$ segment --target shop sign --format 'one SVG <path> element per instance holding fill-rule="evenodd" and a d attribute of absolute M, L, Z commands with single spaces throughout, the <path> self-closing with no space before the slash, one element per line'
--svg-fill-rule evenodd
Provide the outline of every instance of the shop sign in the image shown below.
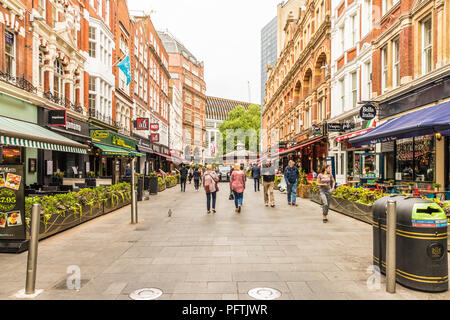
<path fill-rule="evenodd" d="M 62 110 L 53 110 L 49 111 L 48 116 L 48 121 L 49 125 L 54 126 L 66 126 L 67 120 L 66 110 L 64 109 Z"/>
<path fill-rule="evenodd" d="M 311 133 L 315 136 L 316 135 L 322 135 L 322 130 L 321 126 L 317 125 L 313 125 L 311 129 Z"/>
<path fill-rule="evenodd" d="M 0 165 L 0 240 L 26 240 L 25 200 L 24 193 L 24 165 Z"/>
<path fill-rule="evenodd" d="M 361 107 L 360 112 L 360 117 L 364 120 L 371 120 L 375 118 L 376 116 L 376 107 L 370 104 L 368 104 Z"/>
<path fill-rule="evenodd" d="M 328 128 L 328 132 L 341 132 L 342 130 L 342 124 L 340 123 L 329 123 L 327 124 Z"/>
<path fill-rule="evenodd" d="M 305 134 L 301 136 L 296 139 L 297 144 L 298 143 L 308 139 L 308 135 L 306 134 Z"/>
<path fill-rule="evenodd" d="M 71 130 L 79 132 L 83 131 L 82 130 L 82 128 L 80 124 L 75 123 L 73 119 L 71 118 L 70 117 L 66 123 L 66 127 L 65 125 L 66 130 Z"/>
<path fill-rule="evenodd" d="M 152 133 L 151 136 L 151 142 L 159 142 L 160 138 L 160 137 L 159 133 Z"/>
<path fill-rule="evenodd" d="M 136 129 L 139 130 L 149 130 L 149 118 L 137 118 L 136 123 Z"/>
<path fill-rule="evenodd" d="M 95 142 L 98 142 L 123 148 L 132 149 L 136 149 L 136 141 L 130 138 L 114 133 L 110 132 L 106 130 L 93 130 L 91 133 L 92 140 Z"/>
<path fill-rule="evenodd" d="M 150 126 L 151 131 L 158 131 L 159 129 L 159 123 L 151 123 Z"/>

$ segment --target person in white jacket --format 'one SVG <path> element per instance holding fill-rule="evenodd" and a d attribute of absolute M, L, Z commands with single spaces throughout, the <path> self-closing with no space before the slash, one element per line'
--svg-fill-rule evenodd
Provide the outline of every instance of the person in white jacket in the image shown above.
<path fill-rule="evenodd" d="M 219 178 L 216 173 L 213 169 L 211 165 L 208 165 L 205 172 L 203 176 L 203 185 L 206 193 L 207 201 L 207 213 L 210 214 L 211 212 L 211 199 L 212 201 L 212 209 L 213 213 L 216 213 L 216 196 L 218 189 L 217 182 L 218 184 Z"/>

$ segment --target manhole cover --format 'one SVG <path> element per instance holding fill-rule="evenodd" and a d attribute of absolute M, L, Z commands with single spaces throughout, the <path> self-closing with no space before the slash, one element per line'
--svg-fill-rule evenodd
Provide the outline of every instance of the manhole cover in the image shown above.
<path fill-rule="evenodd" d="M 273 300 L 278 298 L 281 297 L 281 292 L 275 289 L 269 288 L 253 288 L 255 289 L 251 289 L 248 293 L 249 296 L 259 300 Z"/>
<path fill-rule="evenodd" d="M 161 296 L 163 293 L 160 289 L 154 288 L 143 288 L 145 289 L 140 289 L 133 292 L 129 295 L 130 298 L 134 300 L 153 300 Z"/>

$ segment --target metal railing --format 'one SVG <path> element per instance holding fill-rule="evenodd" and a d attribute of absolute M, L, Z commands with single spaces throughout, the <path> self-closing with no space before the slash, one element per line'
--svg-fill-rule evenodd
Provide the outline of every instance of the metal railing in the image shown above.
<path fill-rule="evenodd" d="M 84 109 L 82 106 L 76 105 L 70 101 L 70 100 L 63 96 L 60 96 L 49 91 L 48 91 L 43 94 L 43 95 L 46 99 L 59 105 L 65 107 L 65 108 L 76 112 L 82 114 L 84 114 Z"/>
<path fill-rule="evenodd" d="M 6 72 L 0 71 L 0 80 L 8 83 L 14 86 L 31 93 L 37 93 L 37 88 L 32 85 L 32 83 L 27 80 L 26 80 L 24 76 L 20 77 L 13 76 L 10 74 Z"/>
<path fill-rule="evenodd" d="M 119 128 L 120 126 L 116 121 L 111 118 L 113 117 L 103 115 L 103 114 L 94 109 L 90 109 L 89 111 L 89 115 L 90 117 L 105 123 Z"/>

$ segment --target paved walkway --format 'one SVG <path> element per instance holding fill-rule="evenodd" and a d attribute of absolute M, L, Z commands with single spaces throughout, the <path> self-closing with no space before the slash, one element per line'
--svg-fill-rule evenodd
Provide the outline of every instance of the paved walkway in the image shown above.
<path fill-rule="evenodd" d="M 413 291 L 397 285 L 397 293 L 393 295 L 385 293 L 385 277 L 381 276 L 381 288 L 371 292 L 365 284 L 370 275 L 366 270 L 372 263 L 372 230 L 371 226 L 334 212 L 330 213 L 330 223 L 322 224 L 320 206 L 307 200 L 299 200 L 299 208 L 288 207 L 284 194 L 275 191 L 277 208 L 263 207 L 262 192 L 256 193 L 252 190 L 253 185 L 249 182 L 244 198 L 244 206 L 240 215 L 234 212 L 233 202 L 228 200 L 227 185 L 222 183 L 218 198 L 217 214 L 206 215 L 205 194 L 201 191 L 194 191 L 193 185 L 188 184 L 186 193 L 180 193 L 178 187 L 170 189 L 139 204 L 139 225 L 131 225 L 129 207 L 97 219 L 41 242 L 39 248 L 37 288 L 46 290 L 36 299 L 129 299 L 128 295 L 134 290 L 147 287 L 157 287 L 165 293 L 160 299 L 251 299 L 246 293 L 252 288 L 266 286 L 281 290 L 283 299 L 450 299 L 450 293 L 432 294 Z M 24 287 L 27 253 L 18 255 L 0 254 L 0 299 L 11 299 L 13 294 Z M 81 290 L 68 290 L 66 285 L 67 269 L 71 265 L 79 266 L 81 273 Z M 173 213 L 172 217 L 167 217 L 169 208 Z"/>

